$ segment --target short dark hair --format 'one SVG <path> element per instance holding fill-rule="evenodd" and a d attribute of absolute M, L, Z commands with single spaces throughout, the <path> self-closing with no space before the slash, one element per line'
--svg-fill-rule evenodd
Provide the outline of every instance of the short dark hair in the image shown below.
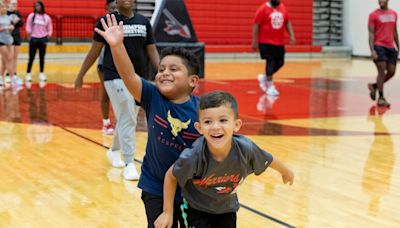
<path fill-rule="evenodd" d="M 236 120 L 238 117 L 238 105 L 236 99 L 230 93 L 223 91 L 216 90 L 211 92 L 207 93 L 200 97 L 199 108 L 199 110 L 201 110 L 220 107 L 220 106 L 229 104 L 234 113 L 234 116 Z"/>
<path fill-rule="evenodd" d="M 106 2 L 106 6 L 107 5 L 111 3 L 117 1 L 115 0 L 107 0 Z"/>
<path fill-rule="evenodd" d="M 160 59 L 162 59 L 167 56 L 172 55 L 178 56 L 178 57 L 182 58 L 184 64 L 188 69 L 190 75 L 194 75 L 192 74 L 198 75 L 199 73 L 199 61 L 197 57 L 191 52 L 184 48 L 180 47 L 167 47 L 162 50 Z"/>

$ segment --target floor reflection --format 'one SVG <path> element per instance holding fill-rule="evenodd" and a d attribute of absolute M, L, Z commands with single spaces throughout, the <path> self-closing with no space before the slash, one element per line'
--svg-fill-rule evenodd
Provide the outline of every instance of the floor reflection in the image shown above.
<path fill-rule="evenodd" d="M 364 110 L 368 108 L 371 104 L 366 87 L 366 80 L 362 79 L 344 81 L 318 78 L 296 78 L 287 83 L 283 81 L 279 84 L 281 95 L 277 97 L 268 96 L 259 90 L 256 80 L 216 81 L 201 81 L 199 87 L 194 91 L 197 96 L 213 90 L 225 90 L 233 94 L 238 99 L 240 116 L 245 122 L 241 132 L 245 134 L 278 135 L 338 135 L 355 134 L 351 132 L 339 132 L 332 130 L 292 127 L 270 122 L 274 120 L 323 118 L 349 116 L 365 116 Z M 99 108 L 100 92 L 99 83 L 87 83 L 83 89 L 76 91 L 71 84 L 51 83 L 44 86 L 36 83 L 17 91 L 12 89 L 3 90 L 0 99 L 1 106 L 0 113 L 0 121 L 31 123 L 38 125 L 55 125 L 74 128 L 100 129 L 102 116 Z M 138 122 L 138 131 L 146 131 L 146 123 L 143 110 L 139 113 Z M 390 111 L 393 114 L 400 113 L 400 107 L 394 102 Z"/>
<path fill-rule="evenodd" d="M 380 107 L 373 105 L 369 111 L 368 121 L 374 125 L 374 139 L 370 147 L 369 154 L 364 166 L 364 170 L 362 180 L 362 189 L 370 196 L 370 200 L 368 208 L 369 215 L 377 216 L 380 210 L 380 201 L 382 197 L 386 195 L 389 191 L 390 184 L 396 158 L 395 157 L 393 141 L 386 126 L 383 121 L 384 117 L 384 113 L 388 110 L 386 107 Z"/>

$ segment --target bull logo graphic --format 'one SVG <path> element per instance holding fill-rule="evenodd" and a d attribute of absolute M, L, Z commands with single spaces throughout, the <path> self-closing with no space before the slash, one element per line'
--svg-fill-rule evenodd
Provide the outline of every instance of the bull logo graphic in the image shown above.
<path fill-rule="evenodd" d="M 172 129 L 171 131 L 172 135 L 176 137 L 181 130 L 183 129 L 187 129 L 191 121 L 191 119 L 185 122 L 183 122 L 179 119 L 171 117 L 170 111 L 169 109 L 167 115 L 168 113 L 167 120 L 168 120 L 170 124 Z"/>

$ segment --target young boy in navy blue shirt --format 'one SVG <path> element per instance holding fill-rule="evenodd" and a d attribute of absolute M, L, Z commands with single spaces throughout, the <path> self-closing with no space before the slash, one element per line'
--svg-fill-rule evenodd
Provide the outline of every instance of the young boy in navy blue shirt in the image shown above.
<path fill-rule="evenodd" d="M 204 95 L 200 99 L 198 115 L 199 121 L 194 124 L 196 128 L 203 136 L 197 139 L 190 148 L 185 149 L 171 168 L 166 173 L 164 188 L 164 212 L 155 222 L 155 227 L 160 228 L 171 227 L 174 210 L 173 201 L 177 183 L 181 186 L 185 204 L 182 206 L 185 220 L 186 227 L 194 227 L 198 228 L 209 227 L 236 227 L 236 213 L 240 207 L 236 193 L 236 189 L 244 180 L 250 174 L 260 175 L 269 166 L 280 173 L 284 183 L 293 184 L 294 174 L 284 164 L 267 152 L 263 150 L 245 136 L 233 134 L 240 129 L 242 122 L 238 117 L 238 106 L 236 100 L 231 94 L 220 91 L 215 91 Z"/>
<path fill-rule="evenodd" d="M 163 51 L 155 80 L 155 85 L 139 77 L 136 73 L 123 44 L 124 27 L 121 21 L 118 25 L 114 15 L 106 15 L 106 21 L 101 20 L 104 32 L 96 27 L 95 31 L 105 38 L 110 47 L 113 59 L 119 74 L 127 88 L 136 100 L 140 102 L 146 113 L 148 132 L 146 151 L 143 162 L 138 187 L 142 189 L 142 199 L 144 203 L 149 227 L 154 227 L 154 222 L 163 210 L 163 186 L 165 174 L 168 169 L 175 161 L 183 150 L 188 147 L 200 136 L 194 127 L 194 123 L 197 122 L 197 116 L 198 98 L 190 94 L 198 83 L 199 63 L 195 56 L 184 49 L 169 48 Z M 179 209 L 182 199 L 179 189 L 174 197 L 175 212 L 173 218 L 172 226 L 177 228 L 178 220 L 183 228 L 181 213 Z"/>

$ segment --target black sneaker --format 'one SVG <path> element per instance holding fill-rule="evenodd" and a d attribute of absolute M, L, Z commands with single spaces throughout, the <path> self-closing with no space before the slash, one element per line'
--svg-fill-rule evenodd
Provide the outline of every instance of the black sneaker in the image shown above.
<path fill-rule="evenodd" d="M 369 83 L 368 86 L 368 88 L 370 92 L 370 97 L 374 102 L 376 99 L 376 90 L 378 89 L 374 88 L 374 87 L 372 83 Z"/>
<path fill-rule="evenodd" d="M 383 97 L 380 97 L 377 102 L 377 105 L 380 106 L 384 106 L 389 107 L 390 105 L 390 103 L 386 101 L 387 100 Z"/>

